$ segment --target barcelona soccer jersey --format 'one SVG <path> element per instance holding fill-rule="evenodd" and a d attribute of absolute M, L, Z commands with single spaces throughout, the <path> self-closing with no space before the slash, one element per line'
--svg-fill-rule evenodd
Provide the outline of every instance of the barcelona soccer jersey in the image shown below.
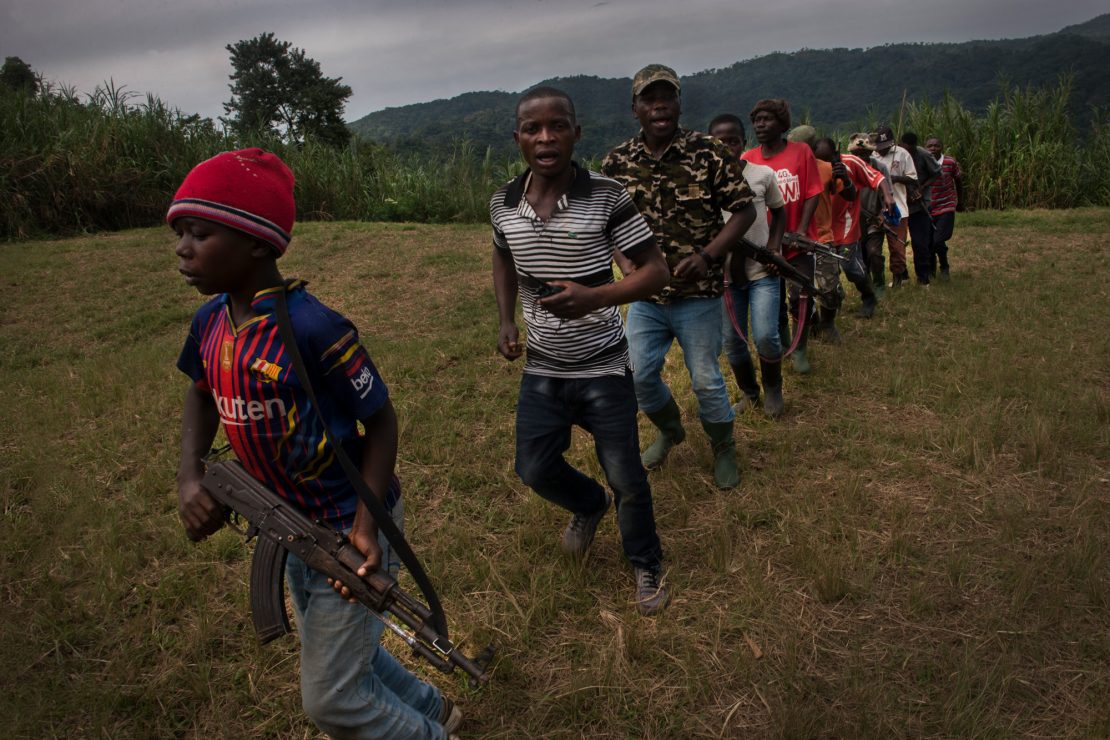
<path fill-rule="evenodd" d="M 282 341 L 274 311 L 280 286 L 257 293 L 252 304 L 256 317 L 235 327 L 226 295 L 216 297 L 197 310 L 177 366 L 205 392 L 211 393 L 232 449 L 251 474 L 313 518 L 343 528 L 351 526 L 358 498 L 339 462 Z M 350 321 L 321 303 L 305 290 L 303 282 L 294 281 L 285 288 L 295 338 L 324 417 L 350 457 L 359 465 L 362 443 L 357 422 L 373 415 L 387 402 L 388 391 Z M 400 492 L 397 479 L 392 480 L 386 506 L 392 506 Z"/>

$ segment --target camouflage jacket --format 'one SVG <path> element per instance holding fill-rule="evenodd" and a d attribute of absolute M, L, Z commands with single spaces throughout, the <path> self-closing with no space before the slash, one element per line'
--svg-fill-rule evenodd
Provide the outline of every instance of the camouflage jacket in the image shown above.
<path fill-rule="evenodd" d="M 672 271 L 680 261 L 711 242 L 723 226 L 722 211 L 739 211 L 752 201 L 753 196 L 743 176 L 739 163 L 724 144 L 707 135 L 679 128 L 669 146 L 658 160 L 652 157 L 645 146 L 642 134 L 621 144 L 607 155 L 601 165 L 602 173 L 622 184 L 656 236 Z M 689 297 L 716 297 L 722 294 L 722 269 L 720 264 L 713 266 L 705 279 L 695 282 L 672 280 L 669 286 L 650 299 L 658 304 Z"/>

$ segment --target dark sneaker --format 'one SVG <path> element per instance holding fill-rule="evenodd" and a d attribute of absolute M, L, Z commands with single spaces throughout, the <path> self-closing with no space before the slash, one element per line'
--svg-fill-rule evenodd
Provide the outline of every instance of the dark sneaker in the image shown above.
<path fill-rule="evenodd" d="M 941 282 L 949 282 L 950 278 L 950 273 L 948 268 L 943 268 L 940 272 L 940 278 L 939 278 Z"/>
<path fill-rule="evenodd" d="M 448 735 L 452 735 L 458 729 L 462 722 L 463 716 L 461 711 L 452 700 L 445 696 L 442 696 L 442 708 L 438 722 L 443 726 L 445 731 Z"/>
<path fill-rule="evenodd" d="M 599 511 L 589 514 L 574 514 L 564 533 L 562 541 L 562 549 L 565 554 L 576 557 L 585 557 L 595 535 L 597 527 L 608 510 L 612 500 L 610 495 L 606 492 L 604 505 Z"/>
<path fill-rule="evenodd" d="M 635 599 L 638 610 L 642 615 L 649 616 L 655 614 L 665 608 L 669 600 L 669 594 L 662 581 L 659 568 L 648 569 L 636 567 L 634 570 L 636 582 Z"/>

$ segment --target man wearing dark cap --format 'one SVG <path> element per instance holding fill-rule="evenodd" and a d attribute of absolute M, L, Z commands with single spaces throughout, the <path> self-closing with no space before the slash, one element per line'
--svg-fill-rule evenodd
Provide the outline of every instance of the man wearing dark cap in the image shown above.
<path fill-rule="evenodd" d="M 907 267 L 905 246 L 908 233 L 908 217 L 907 186 L 917 186 L 917 173 L 912 156 L 904 149 L 896 145 L 893 132 L 889 125 L 880 125 L 873 136 L 875 151 L 871 156 L 872 161 L 883 165 L 889 174 L 895 202 L 899 212 L 899 220 L 896 226 L 897 238 L 888 237 L 887 241 L 890 254 L 889 264 L 893 280 L 890 287 L 898 287 L 909 278 Z"/>
<path fill-rule="evenodd" d="M 736 159 L 721 141 L 680 127 L 680 80 L 671 68 L 653 63 L 635 74 L 632 89 L 632 112 L 641 124 L 641 132 L 609 153 L 602 163 L 602 172 L 623 185 L 657 237 L 671 272 L 671 284 L 651 298 L 631 304 L 628 314 L 628 334 L 638 405 L 659 430 L 658 438 L 642 454 L 643 465 L 650 469 L 660 466 L 671 448 L 685 439 L 680 410 L 661 374 L 667 353 L 674 341 L 678 340 L 699 406 L 701 422 L 713 445 L 715 482 L 719 488 L 734 488 L 740 481 L 733 430 L 734 416 L 719 361 L 722 344 L 721 326 L 722 261 L 755 220 L 752 195 Z M 725 212 L 734 214 L 725 224 L 723 217 Z"/>

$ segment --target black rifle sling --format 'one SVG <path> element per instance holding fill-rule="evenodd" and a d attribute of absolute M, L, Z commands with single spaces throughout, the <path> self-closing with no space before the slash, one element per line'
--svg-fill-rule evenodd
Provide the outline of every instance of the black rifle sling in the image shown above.
<path fill-rule="evenodd" d="M 353 487 L 374 518 L 378 526 L 410 573 L 427 600 L 434 627 L 444 638 L 448 638 L 448 630 L 444 613 L 437 594 L 421 564 L 383 504 L 374 494 L 333 433 L 322 412 L 297 345 L 287 304 L 284 288 L 278 295 L 275 311 L 280 334 L 292 361 L 294 369 L 310 399 L 334 451 Z"/>

